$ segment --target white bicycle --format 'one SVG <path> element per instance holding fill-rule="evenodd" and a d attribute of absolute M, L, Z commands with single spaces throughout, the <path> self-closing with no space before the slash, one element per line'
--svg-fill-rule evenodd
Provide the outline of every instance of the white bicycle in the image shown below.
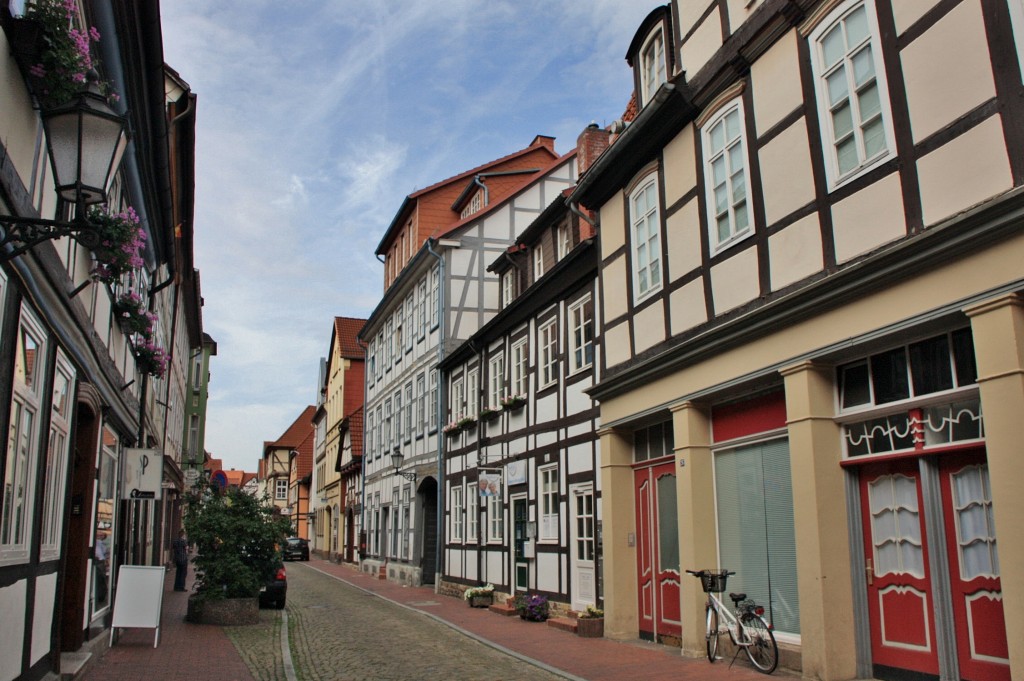
<path fill-rule="evenodd" d="M 778 662 L 778 647 L 770 626 L 763 617 L 764 608 L 747 599 L 745 593 L 730 593 L 729 597 L 734 603 L 736 615 L 727 608 L 719 595 L 725 591 L 728 577 L 737 573 L 726 570 L 685 570 L 690 574 L 700 579 L 704 591 L 707 595 L 706 610 L 706 644 L 708 660 L 713 663 L 718 659 L 719 639 L 720 635 L 727 632 L 737 649 L 736 656 L 741 648 L 758 671 L 769 675 L 776 669 Z"/>

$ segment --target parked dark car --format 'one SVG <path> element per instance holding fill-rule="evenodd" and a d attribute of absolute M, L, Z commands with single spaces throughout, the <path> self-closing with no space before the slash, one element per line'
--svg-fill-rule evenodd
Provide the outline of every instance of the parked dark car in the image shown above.
<path fill-rule="evenodd" d="M 299 537 L 289 537 L 286 541 L 283 551 L 283 556 L 285 560 L 298 560 L 309 561 L 309 546 L 307 540 Z"/>
<path fill-rule="evenodd" d="M 282 563 L 277 569 L 273 577 L 268 581 L 259 594 L 259 603 L 260 607 L 274 607 L 278 609 L 284 609 L 286 604 L 287 584 L 286 571 Z"/>

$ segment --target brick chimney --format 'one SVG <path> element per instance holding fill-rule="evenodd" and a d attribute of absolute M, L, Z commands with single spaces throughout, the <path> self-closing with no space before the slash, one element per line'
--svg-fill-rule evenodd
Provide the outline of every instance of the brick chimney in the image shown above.
<path fill-rule="evenodd" d="M 596 123 L 592 123 L 582 131 L 577 140 L 577 155 L 578 173 L 581 177 L 594 163 L 601 154 L 610 146 L 610 132 L 601 128 Z"/>
<path fill-rule="evenodd" d="M 555 153 L 555 138 L 553 137 L 542 135 L 536 135 L 532 142 L 531 141 L 530 146 L 543 146 Z"/>

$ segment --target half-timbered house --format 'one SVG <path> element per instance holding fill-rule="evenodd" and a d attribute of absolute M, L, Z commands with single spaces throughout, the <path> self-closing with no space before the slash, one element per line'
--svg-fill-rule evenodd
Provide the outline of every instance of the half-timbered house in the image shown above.
<path fill-rule="evenodd" d="M 817 679 L 902 678 L 1010 679 L 1010 669 L 1024 669 L 1024 534 L 1012 528 L 1024 509 L 1019 425 L 1024 417 L 1024 126 L 1022 8 L 1019 0 L 779 0 L 676 2 L 654 10 L 637 32 L 626 58 L 635 70 L 638 114 L 574 190 L 569 200 L 599 213 L 602 378 L 591 394 L 600 401 L 606 636 L 677 640 L 692 655 L 704 648 L 704 594 L 681 569 L 719 567 L 738 571 L 728 585 L 764 604 L 784 652 L 783 663 Z"/>

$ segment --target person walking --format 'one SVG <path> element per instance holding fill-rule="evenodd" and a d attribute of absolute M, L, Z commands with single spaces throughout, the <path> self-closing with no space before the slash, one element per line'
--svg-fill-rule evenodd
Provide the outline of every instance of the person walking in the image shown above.
<path fill-rule="evenodd" d="M 185 529 L 179 531 L 178 538 L 172 542 L 173 558 L 176 568 L 174 591 L 185 591 L 189 554 L 188 544 L 185 538 Z"/>

